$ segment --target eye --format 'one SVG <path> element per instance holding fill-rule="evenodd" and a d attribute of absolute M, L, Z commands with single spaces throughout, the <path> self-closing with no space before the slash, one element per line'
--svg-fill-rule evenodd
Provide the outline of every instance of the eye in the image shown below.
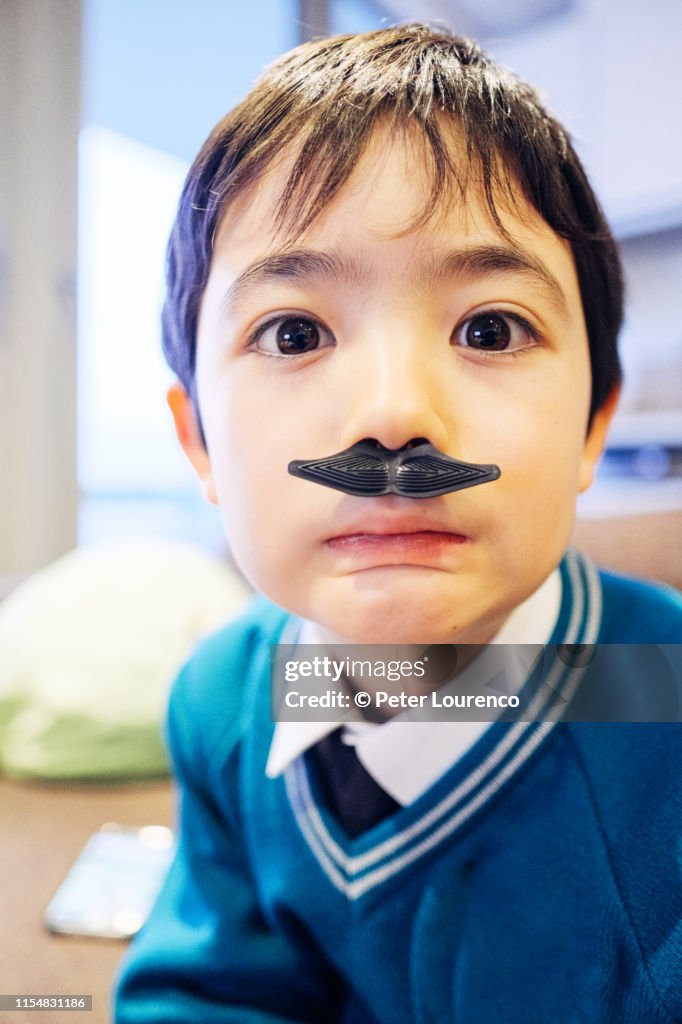
<path fill-rule="evenodd" d="M 269 321 L 257 328 L 250 341 L 257 350 L 275 356 L 295 356 L 304 354 L 333 344 L 333 339 L 329 331 L 312 318 L 295 315 L 285 315 Z"/>
<path fill-rule="evenodd" d="M 455 331 L 453 339 L 456 344 L 481 352 L 514 354 L 534 346 L 540 338 L 537 330 L 524 318 L 516 314 L 491 310 L 478 313 L 464 321 Z"/>

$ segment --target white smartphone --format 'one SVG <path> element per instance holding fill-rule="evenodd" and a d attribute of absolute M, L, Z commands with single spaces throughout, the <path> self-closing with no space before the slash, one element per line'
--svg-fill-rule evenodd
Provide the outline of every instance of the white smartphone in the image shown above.
<path fill-rule="evenodd" d="M 91 836 L 45 911 L 44 922 L 49 931 L 75 935 L 122 939 L 130 938 L 138 931 L 148 916 L 172 859 L 174 842 L 172 831 L 164 826 L 148 826 L 137 829 L 129 829 L 110 823 Z"/>

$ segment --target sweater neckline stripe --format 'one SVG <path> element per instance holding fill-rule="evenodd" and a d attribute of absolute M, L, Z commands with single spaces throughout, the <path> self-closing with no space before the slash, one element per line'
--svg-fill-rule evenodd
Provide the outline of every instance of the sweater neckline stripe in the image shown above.
<path fill-rule="evenodd" d="M 346 890 L 351 899 L 357 899 L 371 889 L 377 886 L 433 849 L 452 834 L 482 806 L 487 802 L 495 791 L 503 786 L 506 781 L 540 744 L 552 727 L 554 723 L 544 723 L 535 730 L 528 743 L 518 751 L 495 778 L 494 783 L 478 792 L 468 804 L 458 810 L 452 817 L 448 818 L 434 831 L 424 837 L 419 843 L 405 851 L 402 855 L 384 863 L 374 870 L 349 883 Z"/>

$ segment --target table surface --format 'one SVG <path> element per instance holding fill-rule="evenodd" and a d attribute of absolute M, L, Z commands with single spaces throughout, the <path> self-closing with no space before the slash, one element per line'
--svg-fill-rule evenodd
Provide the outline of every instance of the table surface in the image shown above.
<path fill-rule="evenodd" d="M 108 1002 L 112 976 L 128 945 L 122 941 L 50 935 L 42 924 L 42 913 L 90 835 L 107 822 L 136 827 L 149 824 L 170 825 L 172 818 L 172 795 L 170 782 L 141 783 L 112 786 L 56 785 L 17 782 L 0 777 L 0 994 L 93 994 L 93 1011 L 75 1014 L 64 1011 L 0 1012 L 0 1024 L 107 1024 L 109 1017 Z"/>

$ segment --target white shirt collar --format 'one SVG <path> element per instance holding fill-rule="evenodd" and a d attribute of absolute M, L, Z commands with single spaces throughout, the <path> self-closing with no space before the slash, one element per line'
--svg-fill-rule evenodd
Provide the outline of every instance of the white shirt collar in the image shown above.
<path fill-rule="evenodd" d="M 475 742 L 488 726 L 487 722 L 407 721 L 398 716 L 381 724 L 351 721 L 344 725 L 343 740 L 355 746 L 357 755 L 367 770 L 394 799 L 404 805 L 417 798 Z M 511 613 L 491 643 L 544 644 L 549 642 L 559 614 L 562 588 L 559 569 L 555 569 L 539 588 Z M 336 722 L 278 722 L 275 727 L 265 774 L 271 778 L 277 777 L 296 759 L 340 725 Z M 322 643 L 319 629 L 314 622 L 303 621 L 297 643 L 304 644 Z"/>

